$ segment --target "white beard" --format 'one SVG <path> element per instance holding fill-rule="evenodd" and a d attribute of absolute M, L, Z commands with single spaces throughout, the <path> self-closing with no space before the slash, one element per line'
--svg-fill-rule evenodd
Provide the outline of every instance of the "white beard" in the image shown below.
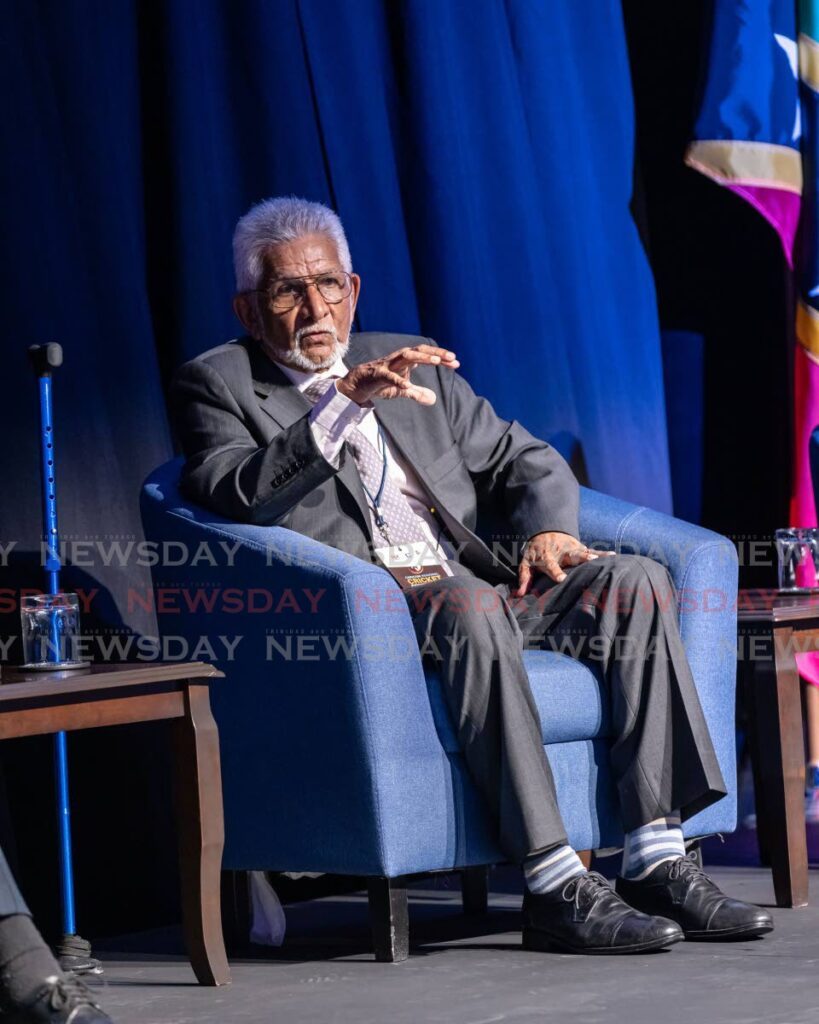
<path fill-rule="evenodd" d="M 303 338 L 315 332 L 315 324 L 307 328 L 301 328 L 296 332 L 293 348 L 282 349 L 268 342 L 266 346 L 272 357 L 278 361 L 296 368 L 305 372 L 316 372 L 328 369 L 340 358 L 345 356 L 349 348 L 349 339 L 343 342 L 339 340 L 335 327 L 329 327 L 323 328 L 333 336 L 334 344 L 329 355 L 317 363 L 312 360 L 302 351 L 301 344 Z"/>

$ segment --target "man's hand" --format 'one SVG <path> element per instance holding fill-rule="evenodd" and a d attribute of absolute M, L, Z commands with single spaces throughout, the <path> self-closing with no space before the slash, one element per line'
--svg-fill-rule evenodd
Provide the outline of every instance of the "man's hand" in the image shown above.
<path fill-rule="evenodd" d="M 436 400 L 435 393 L 430 389 L 412 384 L 410 374 L 413 367 L 422 364 L 432 364 L 454 369 L 460 365 L 454 353 L 445 349 L 426 344 L 402 348 L 384 357 L 361 364 L 349 370 L 347 374 L 336 382 L 337 390 L 361 406 L 374 397 L 389 399 L 400 397 L 410 398 L 424 405 L 433 405 Z"/>
<path fill-rule="evenodd" d="M 518 588 L 511 593 L 516 597 L 521 597 L 529 592 L 536 574 L 541 572 L 557 582 L 561 582 L 567 577 L 562 568 L 574 566 L 593 560 L 603 555 L 614 555 L 613 551 L 597 551 L 588 548 L 572 536 L 561 532 L 542 532 L 534 535 L 527 541 L 518 571 Z"/>

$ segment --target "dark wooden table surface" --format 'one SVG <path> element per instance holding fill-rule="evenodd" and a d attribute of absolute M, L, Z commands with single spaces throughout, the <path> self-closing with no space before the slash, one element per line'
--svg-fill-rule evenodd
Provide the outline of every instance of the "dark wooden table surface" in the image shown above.
<path fill-rule="evenodd" d="M 819 617 L 819 592 L 808 592 L 802 593 L 784 592 L 774 589 L 748 589 L 739 591 L 737 610 L 739 622 L 759 622 L 771 624 L 781 622 L 797 622 Z"/>
<path fill-rule="evenodd" d="M 752 633 L 769 642 L 768 647 L 740 650 L 740 676 L 744 689 L 749 718 L 749 733 L 756 800 L 758 836 L 762 858 L 771 865 L 777 905 L 788 907 L 806 906 L 808 901 L 808 868 L 804 801 L 805 763 L 801 687 L 796 658 L 797 653 L 819 650 L 819 593 L 784 593 L 774 590 L 742 590 L 738 602 L 738 629 L 746 641 Z"/>
<path fill-rule="evenodd" d="M 93 664 L 87 669 L 47 673 L 4 670 L 0 682 L 0 739 L 161 720 L 173 720 L 174 775 L 184 930 L 192 966 L 201 985 L 229 984 L 230 977 L 221 926 L 220 879 L 224 831 L 218 731 L 210 709 L 209 688 L 211 681 L 224 675 L 208 663 Z"/>

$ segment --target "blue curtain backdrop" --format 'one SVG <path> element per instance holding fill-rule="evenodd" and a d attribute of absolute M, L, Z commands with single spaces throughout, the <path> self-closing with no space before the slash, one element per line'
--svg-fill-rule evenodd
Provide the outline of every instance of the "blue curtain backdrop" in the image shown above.
<path fill-rule="evenodd" d="M 62 528 L 68 535 L 140 539 L 137 492 L 147 471 L 173 453 L 163 396 L 171 371 L 183 360 L 234 336 L 230 242 L 234 222 L 254 200 L 294 192 L 335 206 L 345 224 L 363 287 L 358 327 L 427 334 L 457 350 L 465 376 L 500 410 L 543 437 L 563 430 L 576 439 L 592 486 L 669 511 L 671 495 L 661 353 L 652 279 L 631 215 L 634 134 L 631 83 L 619 0 L 574 5 L 563 0 L 104 0 L 8 1 L 1 5 L 2 147 L 3 346 L 0 541 L 17 540 L 18 553 L 36 547 L 39 533 L 35 390 L 24 360 L 26 345 L 55 339 L 63 344 L 67 363 L 56 384 Z M 125 591 L 148 586 L 147 568 L 97 564 L 68 578 L 111 591 L 111 623 L 149 628 Z"/>

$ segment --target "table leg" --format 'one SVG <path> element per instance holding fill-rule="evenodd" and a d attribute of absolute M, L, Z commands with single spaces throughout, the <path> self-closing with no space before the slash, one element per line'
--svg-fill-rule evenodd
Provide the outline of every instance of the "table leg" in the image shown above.
<path fill-rule="evenodd" d="M 773 678 L 774 670 L 772 659 L 759 665 L 755 661 L 743 659 L 738 666 L 742 697 L 744 702 L 747 731 L 747 743 L 750 755 L 754 794 L 754 806 L 756 814 L 756 834 L 761 865 L 771 867 L 769 829 L 770 831 L 770 815 L 767 810 L 765 787 L 766 778 L 763 769 L 764 752 L 770 728 L 763 725 L 757 706 L 759 702 L 758 696 L 760 688 L 766 685 L 775 691 L 775 681 L 771 678 L 764 681 L 762 677 L 765 672 Z"/>
<path fill-rule="evenodd" d="M 208 686 L 191 681 L 186 690 L 186 717 L 174 721 L 175 773 L 183 922 L 188 951 L 193 969 L 200 985 L 227 985 L 231 978 L 225 951 L 221 920 L 220 887 L 221 864 L 224 841 L 224 828 L 218 731 L 210 709 Z"/>
<path fill-rule="evenodd" d="M 761 751 L 765 781 L 765 809 L 768 820 L 766 824 L 776 902 L 779 907 L 800 907 L 808 904 L 808 878 L 806 832 L 804 809 L 804 749 L 800 681 L 796 665 L 792 630 L 789 626 L 773 630 L 775 669 L 773 681 L 767 674 L 761 675 L 756 695 L 756 708 L 761 729 L 768 731 Z"/>

